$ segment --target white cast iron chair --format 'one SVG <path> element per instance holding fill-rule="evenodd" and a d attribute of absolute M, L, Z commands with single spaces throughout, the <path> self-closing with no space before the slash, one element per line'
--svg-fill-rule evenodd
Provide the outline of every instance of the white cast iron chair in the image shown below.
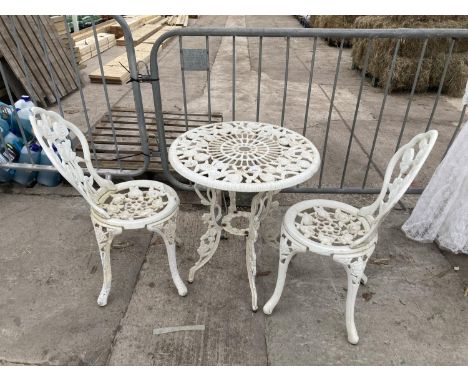
<path fill-rule="evenodd" d="M 52 163 L 64 178 L 81 194 L 91 207 L 91 217 L 99 249 L 103 271 L 103 285 L 97 302 L 101 306 L 106 306 L 111 287 L 111 272 L 110 251 L 112 242 L 115 236 L 121 234 L 124 229 L 135 229 L 146 228 L 161 235 L 166 246 L 171 274 L 179 295 L 183 296 L 187 295 L 187 289 L 179 275 L 177 268 L 175 248 L 175 234 L 179 200 L 175 191 L 170 187 L 160 182 L 145 180 L 134 180 L 116 184 L 98 175 L 92 165 L 88 143 L 80 129 L 54 112 L 34 107 L 30 119 L 36 138 Z M 72 148 L 70 137 L 70 131 L 77 137 L 81 144 L 84 159 L 76 155 Z M 79 165 L 84 162 L 90 176 L 85 176 L 83 170 Z M 52 149 L 54 145 L 58 152 Z M 96 190 L 94 183 L 98 186 Z"/>
<path fill-rule="evenodd" d="M 325 256 L 331 256 L 333 260 L 344 266 L 348 276 L 348 284 L 346 306 L 346 324 L 348 340 L 351 344 L 357 344 L 359 339 L 354 320 L 354 308 L 357 292 L 360 282 L 367 283 L 364 271 L 367 262 L 374 251 L 378 237 L 378 229 L 382 221 L 407 190 L 421 168 L 433 147 L 438 135 L 437 131 L 432 130 L 416 136 L 408 143 L 400 148 L 391 159 L 385 174 L 382 190 L 374 203 L 369 206 L 358 209 L 345 203 L 329 200 L 311 200 L 300 202 L 289 208 L 284 217 L 281 230 L 279 267 L 276 286 L 273 295 L 264 306 L 263 310 L 265 314 L 271 314 L 282 294 L 288 266 L 293 256 L 298 253 L 310 252 Z M 391 180 L 394 169 L 398 175 Z"/>

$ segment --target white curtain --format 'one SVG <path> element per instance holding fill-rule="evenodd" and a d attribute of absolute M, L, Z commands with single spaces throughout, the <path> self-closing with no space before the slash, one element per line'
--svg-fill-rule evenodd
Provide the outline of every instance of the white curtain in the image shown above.
<path fill-rule="evenodd" d="M 440 247 L 456 253 L 462 252 L 468 254 L 468 123 L 466 123 L 457 136 L 443 161 L 440 163 L 426 188 L 419 199 L 410 217 L 401 228 L 409 238 L 423 242 L 430 242 L 435 241 Z"/>

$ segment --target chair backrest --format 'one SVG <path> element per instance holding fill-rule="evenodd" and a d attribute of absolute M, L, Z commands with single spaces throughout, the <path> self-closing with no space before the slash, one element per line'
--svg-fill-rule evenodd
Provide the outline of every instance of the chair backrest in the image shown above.
<path fill-rule="evenodd" d="M 86 138 L 79 128 L 64 119 L 57 113 L 37 107 L 32 107 L 30 118 L 34 133 L 42 148 L 54 166 L 60 173 L 85 199 L 92 207 L 103 216 L 108 218 L 109 216 L 105 210 L 98 206 L 98 198 L 104 192 L 115 189 L 115 185 L 109 180 L 105 179 L 98 175 L 92 165 L 89 148 Z M 81 144 L 84 158 L 79 157 L 73 149 L 70 132 L 74 134 Z M 84 162 L 90 175 L 86 176 L 80 164 Z M 96 189 L 94 184 L 95 183 L 100 187 Z"/>
<path fill-rule="evenodd" d="M 359 210 L 359 215 L 363 216 L 372 217 L 371 230 L 360 239 L 353 243 L 352 248 L 370 242 L 377 232 L 379 225 L 404 194 L 415 178 L 422 167 L 433 147 L 439 133 L 435 129 L 430 131 L 416 135 L 413 139 L 398 150 L 391 159 L 386 170 L 381 192 L 373 204 L 364 207 Z"/>

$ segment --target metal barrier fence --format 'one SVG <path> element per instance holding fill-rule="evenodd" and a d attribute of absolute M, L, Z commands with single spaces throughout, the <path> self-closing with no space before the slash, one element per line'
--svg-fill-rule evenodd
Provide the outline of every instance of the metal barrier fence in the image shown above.
<path fill-rule="evenodd" d="M 262 50 L 267 38 L 285 38 L 285 46 L 277 48 L 277 57 L 284 60 L 284 76 L 280 117 L 277 124 L 283 126 L 285 119 L 289 79 L 291 40 L 295 38 L 304 38 L 310 40 L 311 58 L 306 92 L 307 96 L 303 99 L 304 111 L 302 134 L 306 135 L 309 129 L 308 122 L 314 75 L 318 38 L 333 38 L 342 41 L 339 45 L 325 131 L 325 135 L 321 148 L 321 164 L 318 185 L 311 187 L 298 186 L 287 191 L 292 192 L 341 193 L 380 193 L 380 187 L 368 187 L 369 170 L 374 161 L 375 149 L 381 125 L 401 42 L 404 39 L 421 39 L 423 42 L 411 90 L 408 95 L 401 128 L 394 138 L 395 151 L 400 147 L 415 93 L 428 43 L 431 39 L 440 38 L 448 39 L 449 43 L 441 76 L 428 121 L 423 130 L 430 130 L 439 102 L 446 75 L 457 41 L 468 38 L 468 29 L 399 29 L 389 30 L 383 29 L 373 30 L 325 29 L 302 29 L 212 28 L 191 28 L 170 31 L 159 38 L 153 47 L 150 60 L 152 85 L 158 130 L 158 136 L 161 160 L 165 176 L 173 185 L 186 190 L 192 189 L 192 185 L 181 180 L 170 171 L 168 160 L 164 118 L 162 113 L 163 105 L 161 94 L 161 83 L 164 79 L 158 65 L 158 54 L 160 46 L 170 37 L 177 36 L 179 40 L 181 84 L 184 114 L 187 115 L 187 86 L 186 73 L 192 71 L 206 71 L 206 110 L 210 116 L 212 112 L 213 98 L 211 88 L 211 69 L 209 50 L 211 37 L 229 37 L 231 42 L 231 115 L 224 115 L 224 120 L 236 120 L 236 77 L 238 73 L 236 57 L 236 38 L 245 37 L 258 40 L 258 59 L 256 95 L 256 106 L 247 120 L 259 120 L 262 96 Z M 364 65 L 361 72 L 359 88 L 349 135 L 344 138 L 345 142 L 341 148 L 346 152 L 339 183 L 331 187 L 323 185 L 324 166 L 327 162 L 327 153 L 332 116 L 340 71 L 344 41 L 351 38 L 355 39 L 364 38 L 368 39 Z M 396 40 L 388 75 L 383 91 L 383 96 L 377 121 L 373 134 L 372 143 L 366 164 L 362 169 L 364 177 L 361 187 L 348 187 L 344 185 L 348 168 L 351 149 L 355 140 L 355 130 L 358 123 L 358 118 L 369 59 L 374 40 L 388 38 Z M 466 104 L 462 110 L 445 151 L 450 147 L 464 120 L 466 109 Z M 196 49 L 185 48 L 184 39 L 198 37 L 204 47 Z M 407 192 L 420 193 L 423 189 L 413 187 Z"/>
<path fill-rule="evenodd" d="M 376 145 L 381 127 L 401 42 L 405 39 L 421 39 L 423 43 L 411 90 L 407 95 L 406 105 L 401 111 L 403 118 L 400 130 L 393 136 L 395 151 L 400 146 L 407 124 L 428 44 L 432 39 L 441 38 L 450 40 L 443 65 L 443 70 L 426 125 L 423 130 L 430 130 L 440 100 L 445 79 L 453 53 L 460 39 L 468 39 L 468 29 L 407 29 L 385 30 L 307 29 L 207 28 L 193 28 L 175 29 L 164 34 L 156 41 L 151 51 L 149 76 L 139 74 L 131 30 L 122 16 L 114 16 L 124 33 L 130 78 L 141 80 L 131 82 L 140 142 L 140 147 L 143 160 L 140 167 L 131 170 L 123 168 L 121 161 L 125 157 L 120 154 L 108 87 L 106 82 L 96 28 L 93 21 L 93 30 L 107 111 L 117 168 L 106 168 L 100 165 L 93 139 L 93 127 L 90 122 L 79 68 L 74 57 L 74 43 L 66 25 L 70 61 L 74 70 L 93 161 L 99 173 L 107 176 L 134 177 L 147 172 L 151 158 L 160 157 L 164 177 L 178 188 L 188 190 L 193 189 L 192 185 L 178 178 L 170 169 L 167 152 L 168 146 L 161 88 L 161 83 L 169 79 L 162 76 L 158 59 L 162 44 L 170 38 L 177 36 L 179 45 L 180 79 L 168 78 L 173 82 L 180 81 L 183 114 L 186 129 L 189 129 L 188 115 L 190 71 L 205 73 L 206 105 L 208 120 L 212 122 L 215 112 L 211 110 L 216 102 L 212 90 L 212 66 L 210 62 L 210 44 L 213 37 L 229 37 L 231 60 L 231 97 L 230 116 L 222 109 L 224 120 L 235 120 L 238 104 L 236 94 L 237 82 L 242 66 L 236 59 L 236 39 L 244 37 L 254 39 L 258 45 L 258 62 L 256 84 L 255 106 L 249 119 L 259 121 L 262 114 L 270 105 L 261 104 L 264 86 L 262 54 L 267 39 L 284 38 L 284 47 L 278 47 L 278 60 L 284 60 L 283 84 L 280 92 L 281 104 L 279 109 L 270 111 L 280 116 L 277 124 L 284 125 L 287 110 L 287 103 L 290 93 L 291 43 L 294 39 L 304 39 L 311 49 L 310 63 L 304 83 L 303 115 L 301 126 L 303 136 L 310 133 L 310 106 L 314 97 L 313 90 L 319 38 L 334 38 L 340 41 L 333 70 L 333 81 L 329 98 L 328 115 L 324 124 L 324 136 L 319 149 L 322 161 L 317 185 L 296 187 L 287 191 L 294 192 L 344 193 L 377 193 L 381 188 L 368 186 L 369 170 L 374 166 Z M 365 163 L 360 170 L 363 180 L 360 187 L 350 187 L 345 185 L 349 172 L 350 154 L 357 141 L 356 135 L 363 92 L 367 83 L 366 74 L 374 41 L 385 38 L 395 39 L 396 43 L 388 70 L 389 74 L 384 86 L 376 124 L 372 134 L 372 143 Z M 342 87 L 338 86 L 343 57 L 344 40 L 350 38 L 368 40 L 355 103 L 352 121 L 348 126 L 349 135 L 345 136 L 339 150 L 346 153 L 340 172 L 339 180 L 331 186 L 324 184 L 324 167 L 330 154 L 329 136 L 333 130 L 332 115 L 335 111 L 336 96 Z M 150 82 L 152 87 L 156 125 L 156 142 L 149 140 L 142 99 L 141 82 Z M 38 16 L 33 16 L 38 28 L 42 52 L 47 60 L 47 71 L 52 84 L 59 113 L 63 116 L 62 100 L 57 90 L 56 77 L 48 56 L 48 50 Z M 14 17 L 8 16 L 12 35 L 28 85 L 25 90 L 32 95 L 29 64 L 23 53 L 26 48 L 18 37 Z M 0 163 L 0 168 L 55 171 L 53 167 L 34 164 L 29 152 L 30 163 Z M 446 150 L 450 147 L 464 120 L 466 109 L 466 104 L 454 123 L 455 128 L 450 133 Z M 199 38 L 203 46 L 197 49 L 185 47 L 185 38 Z M 3 78 L 10 102 L 14 102 L 4 69 L 0 60 L 0 74 Z M 423 190 L 419 188 L 411 188 L 408 192 L 419 193 Z M 25 138 L 21 121 L 17 118 L 23 139 Z M 157 143 L 157 150 L 149 147 L 153 143 Z M 2 139 L 0 146 L 5 144 Z"/>
<path fill-rule="evenodd" d="M 83 90 L 84 84 L 81 78 L 79 67 L 75 59 L 74 42 L 69 31 L 66 18 L 64 18 L 65 29 L 67 34 L 68 57 L 73 68 L 76 82 L 80 96 L 81 108 L 86 126 L 86 134 L 90 145 L 92 159 L 97 170 L 101 175 L 112 176 L 132 177 L 140 175 L 146 172 L 150 159 L 150 153 L 142 101 L 140 82 L 132 82 L 132 88 L 138 127 L 140 136 L 139 138 L 143 160 L 141 167 L 133 170 L 124 169 L 121 162 L 112 112 L 109 96 L 108 85 L 105 78 L 101 53 L 98 40 L 98 36 L 94 20 L 92 20 L 92 30 L 96 48 L 106 106 L 112 133 L 112 143 L 115 148 L 115 157 L 118 165 L 118 169 L 101 167 L 96 151 L 96 146 L 93 140 L 93 128 L 88 115 L 87 102 Z M 43 106 L 40 100 L 34 99 L 34 92 L 32 87 L 31 68 L 33 64 L 25 59 L 25 49 L 34 49 L 45 57 L 47 74 L 52 85 L 53 94 L 57 104 L 58 111 L 63 118 L 62 98 L 58 90 L 57 79 L 57 74 L 51 64 L 50 49 L 46 41 L 44 28 L 38 16 L 32 16 L 35 25 L 33 26 L 39 34 L 40 47 L 26 47 L 18 35 L 16 16 L 4 16 L 5 23 L 16 47 L 19 61 L 26 78 L 25 90 L 31 97 L 33 102 L 39 106 Z M 113 16 L 123 30 L 128 61 L 128 70 L 132 78 L 138 78 L 138 68 L 131 30 L 123 16 Z M 28 150 L 28 159 L 30 163 L 18 163 L 14 162 L 0 163 L 0 168 L 42 171 L 56 171 L 54 166 L 34 164 L 28 145 L 26 145 Z M 0 60 L 0 74 L 5 86 L 10 104 L 14 105 L 14 98 L 2 63 Z M 14 113 L 21 135 L 23 142 L 27 142 L 24 128 L 18 115 Z M 0 133 L 0 147 L 6 148 L 3 137 Z"/>

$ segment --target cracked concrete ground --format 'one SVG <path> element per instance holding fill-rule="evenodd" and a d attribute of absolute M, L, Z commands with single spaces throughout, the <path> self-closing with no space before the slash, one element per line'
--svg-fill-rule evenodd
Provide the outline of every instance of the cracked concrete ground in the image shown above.
<path fill-rule="evenodd" d="M 399 228 L 411 211 L 399 207 L 393 210 L 381 228 L 378 246 L 366 269 L 370 281 L 359 289 L 356 307 L 356 321 L 361 340 L 356 347 L 346 341 L 344 310 L 346 279 L 344 269 L 328 259 L 310 254 L 298 255 L 290 266 L 282 299 L 271 316 L 251 312 L 250 293 L 245 267 L 244 239 L 231 236 L 222 241 L 212 260 L 198 272 L 186 298 L 178 295 L 170 277 L 164 245 L 159 237 L 145 231 L 127 231 L 121 235 L 111 253 L 113 276 L 112 290 L 107 307 L 99 307 L 96 302 L 101 283 L 101 268 L 88 208 L 84 200 L 71 187 L 59 187 L 51 194 L 49 189 L 37 186 L 27 190 L 16 186 L 1 186 L 2 221 L 8 221 L 8 230 L 3 230 L 0 264 L 0 364 L 79 365 L 425 365 L 465 365 L 468 360 L 467 299 L 463 295 L 463 280 L 467 280 L 467 267 L 455 272 L 449 260 L 432 244 L 420 244 L 407 239 Z M 183 243 L 177 254 L 180 273 L 186 281 L 189 269 L 197 259 L 196 250 L 205 228 L 200 218 L 206 208 L 197 203 L 192 193 L 181 193 L 182 204 L 177 232 Z M 278 252 L 259 240 L 257 288 L 261 307 L 272 294 L 276 278 Z M 310 196 L 283 194 L 279 196 L 281 207 L 264 221 L 264 226 L 279 228 L 282 215 L 289 205 Z M 205 324 L 205 330 L 153 335 L 153 328 Z M 360 207 L 369 203 L 373 197 L 342 195 L 335 198 Z M 405 197 L 404 206 L 413 206 L 415 197 Z"/>
<path fill-rule="evenodd" d="M 98 252 L 86 202 L 70 187 L 65 185 L 53 189 L 37 186 L 27 189 L 3 183 L 0 187 L 1 218 L 0 279 L 0 364 L 175 365 L 359 365 L 413 365 L 417 364 L 460 365 L 468 363 L 467 298 L 463 296 L 463 286 L 468 283 L 468 256 L 441 253 L 435 245 L 416 243 L 405 238 L 399 227 L 409 215 L 418 197 L 409 195 L 391 213 L 382 227 L 376 252 L 367 267 L 369 283 L 359 289 L 356 307 L 356 324 L 361 339 L 358 347 L 347 344 L 344 317 L 346 278 L 344 271 L 334 263 L 311 254 L 297 256 L 290 267 L 283 296 L 272 316 L 251 312 L 243 240 L 232 236 L 222 241 L 215 256 L 197 275 L 187 297 L 179 297 L 171 281 L 164 246 L 157 237 L 146 231 L 128 231 L 121 235 L 112 251 L 113 283 L 108 306 L 101 308 L 96 303 L 102 276 Z M 350 50 L 345 50 L 335 100 L 324 172 L 324 185 L 336 185 L 341 179 L 343 162 L 359 86 L 359 74 L 351 70 Z M 334 78 L 337 50 L 319 40 L 307 133 L 317 147 L 322 148 Z M 382 90 L 373 88 L 366 83 L 345 183 L 349 187 L 361 186 L 382 99 Z M 284 76 L 284 39 L 272 39 L 263 43 L 261 120 L 279 124 Z M 312 40 L 292 39 L 285 125 L 301 132 Z M 255 117 L 258 58 L 258 38 L 237 38 L 236 43 L 237 71 L 236 119 Z M 177 233 L 184 241 L 177 254 L 181 276 L 186 280 L 190 266 L 197 260 L 196 250 L 205 228 L 200 219 L 205 210 L 192 193 L 181 193 L 182 204 Z M 407 99 L 406 94 L 392 94 L 388 99 L 368 184 L 380 188 L 382 172 L 394 149 L 395 137 L 400 128 Z M 213 111 L 221 110 L 228 120 L 232 114 L 231 83 L 231 42 L 229 38 L 211 38 L 210 43 Z M 432 125 L 440 131 L 439 141 L 414 186 L 422 186 L 430 178 L 459 117 L 457 100 L 442 96 Z M 161 54 L 162 93 L 165 110 L 179 110 L 182 105 L 178 45 L 173 41 Z M 300 27 L 295 19 L 288 16 L 203 16 L 190 24 L 203 26 Z M 276 279 L 278 252 L 259 241 L 257 286 L 260 307 L 270 298 Z M 332 195 L 280 194 L 280 210 L 266 220 L 264 226 L 277 227 L 287 206 L 304 199 L 321 197 L 339 200 L 358 206 L 369 204 L 374 197 L 363 195 Z M 403 141 L 425 128 L 433 102 L 433 94 L 416 95 Z M 189 111 L 204 111 L 206 107 L 205 73 L 187 73 L 187 94 Z M 88 83 L 84 89 L 92 122 L 97 120 L 106 108 L 101 86 Z M 66 118 L 84 127 L 79 106 L 79 94 L 75 93 L 63 100 Z M 130 86 L 110 87 L 111 104 L 133 106 Z M 156 336 L 151 333 L 155 327 L 204 324 L 205 331 L 172 333 Z M 145 105 L 151 108 L 152 96 L 150 85 L 141 84 Z M 125 48 L 115 47 L 104 53 L 104 60 Z M 194 38 L 183 43 L 187 47 L 200 47 L 200 41 Z M 94 58 L 88 62 L 87 73 L 98 66 Z M 314 176 L 306 185 L 317 185 L 318 177 Z"/>

